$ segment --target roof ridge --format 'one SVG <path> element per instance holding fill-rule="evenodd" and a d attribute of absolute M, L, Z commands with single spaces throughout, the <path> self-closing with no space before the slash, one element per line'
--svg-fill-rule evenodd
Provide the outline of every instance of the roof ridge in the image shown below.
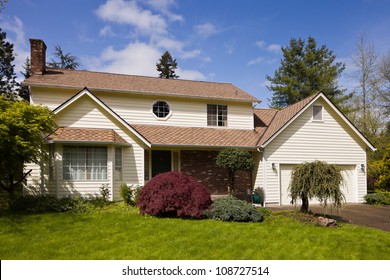
<path fill-rule="evenodd" d="M 73 69 L 57 68 L 47 67 L 46 69 L 52 70 L 56 70 L 74 72 L 80 72 L 78 71 L 93 73 L 101 74 L 114 75 L 123 76 L 134 77 L 138 77 L 152 79 L 157 79 L 173 81 L 183 81 L 196 82 L 203 83 L 220 84 L 231 85 L 237 87 L 233 83 L 227 82 L 207 81 L 200 80 L 180 79 L 167 79 L 158 77 L 142 75 L 132 74 L 117 73 L 102 71 L 98 71 L 83 69 Z"/>

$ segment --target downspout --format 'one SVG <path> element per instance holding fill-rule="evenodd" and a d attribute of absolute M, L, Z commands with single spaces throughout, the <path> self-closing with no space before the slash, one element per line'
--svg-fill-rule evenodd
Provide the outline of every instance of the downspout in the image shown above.
<path fill-rule="evenodd" d="M 267 193 L 266 182 L 267 182 L 266 177 L 266 151 L 264 147 L 263 149 L 263 187 L 265 191 L 265 193 Z M 265 201 L 264 204 L 266 203 Z"/>
<path fill-rule="evenodd" d="M 266 193 L 266 153 L 265 148 L 257 148 L 258 153 L 259 152 L 262 152 L 262 156 L 263 170 L 262 169 L 263 173 L 263 186 L 262 186 Z M 264 204 L 266 203 L 264 200 Z"/>

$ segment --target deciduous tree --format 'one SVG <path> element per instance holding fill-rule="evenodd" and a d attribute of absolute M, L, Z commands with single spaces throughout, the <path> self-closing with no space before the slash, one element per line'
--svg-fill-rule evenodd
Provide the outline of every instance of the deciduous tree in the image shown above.
<path fill-rule="evenodd" d="M 383 126 L 380 109 L 376 104 L 378 103 L 378 91 L 380 84 L 380 80 L 378 68 L 378 56 L 375 50 L 374 45 L 368 42 L 363 35 L 360 35 L 357 43 L 356 44 L 356 53 L 352 57 L 353 62 L 356 69 L 351 76 L 355 80 L 357 85 L 354 90 L 354 95 L 352 102 L 354 109 L 349 116 L 353 122 L 368 139 L 372 141 Z"/>
<path fill-rule="evenodd" d="M 216 160 L 216 165 L 226 169 L 228 173 L 228 192 L 231 197 L 235 188 L 235 175 L 238 170 L 244 170 L 249 171 L 254 169 L 255 163 L 253 159 L 251 154 L 246 150 L 238 148 L 226 148 L 228 149 L 221 150 L 218 154 Z"/>
<path fill-rule="evenodd" d="M 10 200 L 14 198 L 15 188 L 19 186 L 31 171 L 24 172 L 23 168 L 26 163 L 30 162 L 38 164 L 45 156 L 45 145 L 44 136 L 53 133 L 56 127 L 54 116 L 53 112 L 49 108 L 41 106 L 34 106 L 24 101 L 8 101 L 0 96 L 0 188 L 8 192 L 10 196 Z"/>
<path fill-rule="evenodd" d="M 343 181 L 341 170 L 335 165 L 320 161 L 316 161 L 312 162 L 308 162 L 298 165 L 293 169 L 291 181 L 289 188 L 290 195 L 292 199 L 292 203 L 296 203 L 299 198 L 302 202 L 301 208 L 301 212 L 307 213 L 309 210 L 309 200 L 313 198 L 318 198 L 321 204 L 326 206 L 330 201 L 334 207 L 340 207 L 345 198 L 340 188 Z"/>

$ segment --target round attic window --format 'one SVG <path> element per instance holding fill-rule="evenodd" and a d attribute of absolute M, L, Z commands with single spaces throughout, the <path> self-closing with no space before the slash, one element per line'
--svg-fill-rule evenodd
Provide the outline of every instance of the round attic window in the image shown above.
<path fill-rule="evenodd" d="M 152 110 L 154 115 L 158 118 L 164 119 L 168 117 L 170 113 L 170 108 L 169 104 L 165 101 L 156 101 L 153 105 L 153 106 Z"/>

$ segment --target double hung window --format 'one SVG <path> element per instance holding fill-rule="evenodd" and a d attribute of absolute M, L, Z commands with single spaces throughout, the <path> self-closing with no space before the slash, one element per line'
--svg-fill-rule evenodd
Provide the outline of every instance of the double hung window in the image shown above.
<path fill-rule="evenodd" d="M 207 125 L 210 126 L 227 126 L 227 105 L 208 104 L 207 107 Z"/>

